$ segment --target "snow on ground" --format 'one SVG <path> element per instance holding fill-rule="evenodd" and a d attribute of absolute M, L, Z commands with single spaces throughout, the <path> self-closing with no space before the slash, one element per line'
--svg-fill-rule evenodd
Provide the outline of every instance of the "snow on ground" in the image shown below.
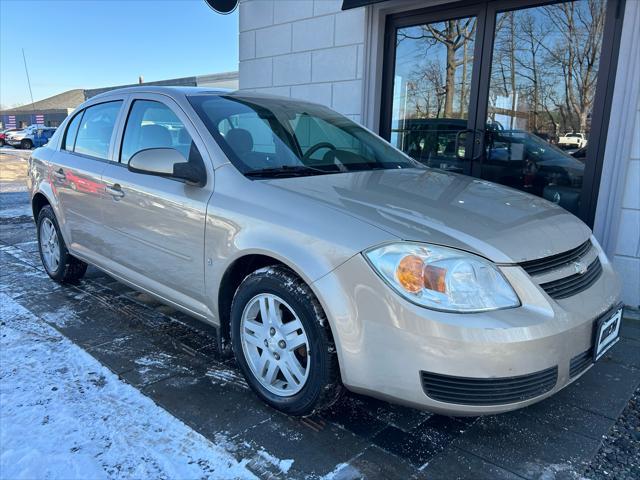
<path fill-rule="evenodd" d="M 27 205 L 11 208 L 0 208 L 0 218 L 9 219 L 13 219 L 11 218 L 26 216 L 31 217 L 33 214 L 31 208 Z M 3 192 L 0 186 L 0 192 Z"/>
<path fill-rule="evenodd" d="M 0 479 L 35 478 L 95 479 L 110 478 L 255 478 L 244 466 L 245 462 L 237 462 L 224 448 L 224 441 L 219 445 L 213 444 L 159 407 L 133 387 L 124 383 L 87 353 L 4 294 L 0 293 Z"/>

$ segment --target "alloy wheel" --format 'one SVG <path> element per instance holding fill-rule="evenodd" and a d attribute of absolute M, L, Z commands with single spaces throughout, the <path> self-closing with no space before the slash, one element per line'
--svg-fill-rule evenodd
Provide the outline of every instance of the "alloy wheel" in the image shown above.
<path fill-rule="evenodd" d="M 279 396 L 292 396 L 301 391 L 307 381 L 311 365 L 311 358 L 309 354 L 309 341 L 303 325 L 295 311 L 282 299 L 276 295 L 264 293 L 256 296 L 249 301 L 243 311 L 240 328 L 240 337 L 244 355 L 252 373 L 262 386 L 270 392 Z"/>
<path fill-rule="evenodd" d="M 60 263 L 60 247 L 56 229 L 52 222 L 49 218 L 45 218 L 41 223 L 39 241 L 43 259 L 46 267 L 49 272 L 55 272 L 58 270 Z"/>

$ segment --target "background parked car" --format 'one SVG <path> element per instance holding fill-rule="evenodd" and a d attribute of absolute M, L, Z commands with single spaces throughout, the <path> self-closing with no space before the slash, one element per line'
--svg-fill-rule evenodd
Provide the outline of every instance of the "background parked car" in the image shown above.
<path fill-rule="evenodd" d="M 6 134 L 5 142 L 12 146 L 24 149 L 29 149 L 42 146 L 46 144 L 57 129 L 53 127 L 47 127 L 40 125 L 30 125 L 24 129 Z"/>
<path fill-rule="evenodd" d="M 582 148 L 587 145 L 587 141 L 585 133 L 580 133 L 570 132 L 565 135 L 560 137 L 558 142 L 558 146 L 562 148 Z"/>
<path fill-rule="evenodd" d="M 0 132 L 0 147 L 4 146 L 6 143 L 6 135 L 12 132 L 17 132 L 21 130 L 19 129 L 7 129 Z"/>

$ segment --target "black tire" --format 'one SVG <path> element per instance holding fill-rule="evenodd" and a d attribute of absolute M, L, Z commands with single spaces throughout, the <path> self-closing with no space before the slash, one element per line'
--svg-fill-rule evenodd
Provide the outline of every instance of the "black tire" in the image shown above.
<path fill-rule="evenodd" d="M 33 145 L 32 141 L 29 139 L 23 139 L 20 144 L 21 148 L 29 150 L 32 149 Z"/>
<path fill-rule="evenodd" d="M 60 230 L 56 217 L 51 207 L 47 205 L 40 210 L 37 221 L 37 236 L 39 251 L 42 263 L 48 275 L 55 281 L 61 283 L 75 283 L 83 277 L 87 269 L 88 265 L 84 262 L 72 256 L 68 251 Z M 53 225 L 56 231 L 60 253 L 60 259 L 59 264 L 56 270 L 51 271 L 45 262 L 41 240 L 41 227 L 42 223 L 45 219 L 49 219 Z"/>
<path fill-rule="evenodd" d="M 299 416 L 309 415 L 332 405 L 339 397 L 342 391 L 336 348 L 324 313 L 317 299 L 308 286 L 288 268 L 281 266 L 272 266 L 257 271 L 246 277 L 236 291 L 231 308 L 231 338 L 233 350 L 239 367 L 252 390 L 265 402 L 274 408 L 290 415 Z M 300 391 L 292 396 L 279 396 L 266 389 L 253 374 L 247 362 L 240 337 L 241 318 L 246 305 L 257 295 L 262 293 L 274 294 L 283 299 L 295 311 L 303 325 L 309 341 L 310 370 L 306 382 Z"/>

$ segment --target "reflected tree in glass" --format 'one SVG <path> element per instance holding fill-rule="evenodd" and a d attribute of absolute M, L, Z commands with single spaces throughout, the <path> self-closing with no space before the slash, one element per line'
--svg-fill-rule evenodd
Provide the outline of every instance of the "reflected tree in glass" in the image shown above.
<path fill-rule="evenodd" d="M 598 0 L 580 0 L 539 7 L 499 13 L 497 17 L 491 76 L 489 119 L 508 129 L 518 128 L 542 134 L 543 138 L 556 139 L 566 132 L 579 132 L 588 134 L 590 126 L 590 116 L 594 100 L 605 19 L 605 2 Z"/>

